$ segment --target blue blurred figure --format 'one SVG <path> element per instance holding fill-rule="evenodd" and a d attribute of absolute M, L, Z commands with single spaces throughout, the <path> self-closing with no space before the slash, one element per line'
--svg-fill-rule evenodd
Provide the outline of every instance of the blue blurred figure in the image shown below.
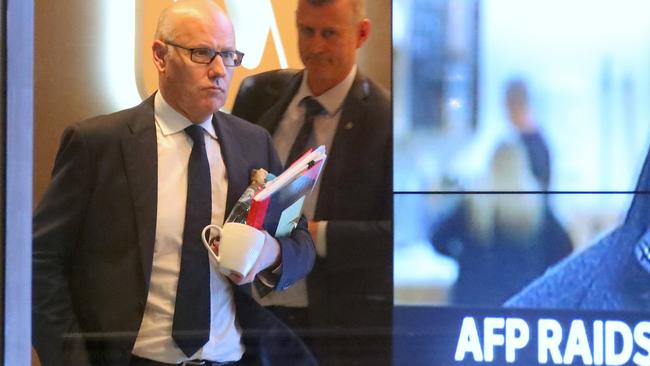
<path fill-rule="evenodd" d="M 519 142 L 506 142 L 499 145 L 492 158 L 486 181 L 480 185 L 490 191 L 510 193 L 467 194 L 449 216 L 436 226 L 431 239 L 438 252 L 456 259 L 459 265 L 459 275 L 453 288 L 451 302 L 455 304 L 488 306 L 501 304 L 552 265 L 570 253 L 572 249 L 571 240 L 552 214 L 547 205 L 543 194 L 512 193 L 522 191 L 536 191 L 539 186 L 530 169 L 525 149 Z"/>
<path fill-rule="evenodd" d="M 538 181 L 542 190 L 548 190 L 551 178 L 551 162 L 549 150 L 546 142 L 543 136 L 540 132 L 536 121 L 533 116 L 530 105 L 530 98 L 528 86 L 524 80 L 519 78 L 513 78 L 506 84 L 505 93 L 506 107 L 510 124 L 515 128 L 522 142 L 525 147 L 530 166 L 533 174 Z"/>

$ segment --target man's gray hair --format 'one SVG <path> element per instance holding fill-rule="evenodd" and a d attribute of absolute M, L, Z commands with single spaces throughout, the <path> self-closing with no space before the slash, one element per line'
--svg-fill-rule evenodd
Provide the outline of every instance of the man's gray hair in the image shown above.
<path fill-rule="evenodd" d="M 174 41 L 174 38 L 172 34 L 172 25 L 169 19 L 170 12 L 169 8 L 165 8 L 160 14 L 158 18 L 156 30 L 154 36 L 154 40 L 165 40 Z"/>
<path fill-rule="evenodd" d="M 355 20 L 361 20 L 366 17 L 365 6 L 366 0 L 349 0 Z M 306 0 L 309 4 L 316 7 L 330 4 L 341 0 Z"/>

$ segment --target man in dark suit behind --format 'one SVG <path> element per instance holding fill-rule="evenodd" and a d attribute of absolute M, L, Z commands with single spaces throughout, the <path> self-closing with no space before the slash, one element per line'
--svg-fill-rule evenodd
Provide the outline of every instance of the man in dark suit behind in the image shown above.
<path fill-rule="evenodd" d="M 161 14 L 152 47 L 153 59 L 159 74 L 159 91 L 136 107 L 76 124 L 64 132 L 49 187 L 34 215 L 33 342 L 43 365 L 122 365 L 141 366 L 195 364 L 207 365 L 314 364 L 313 358 L 298 338 L 275 317 L 250 298 L 251 281 L 264 292 L 286 287 L 305 276 L 313 265 L 315 249 L 304 218 L 289 237 L 275 239 L 264 231 L 264 245 L 252 270 L 246 277 L 222 276 L 208 261 L 208 253 L 201 243 L 201 228 L 211 222 L 219 225 L 249 183 L 250 169 L 264 168 L 277 174 L 282 169 L 267 131 L 217 110 L 224 104 L 234 67 L 239 66 L 243 55 L 236 50 L 233 26 L 221 9 L 210 0 L 188 0 L 175 2 Z"/>
<path fill-rule="evenodd" d="M 306 66 L 304 70 L 277 70 L 249 77 L 242 82 L 232 113 L 266 128 L 270 132 L 281 159 L 287 165 L 293 161 L 297 149 L 301 152 L 311 146 L 326 145 L 329 156 L 318 187 L 307 200 L 303 210 L 309 219 L 309 229 L 315 241 L 318 255 L 315 267 L 305 283 L 298 283 L 288 290 L 271 295 L 259 300 L 305 336 L 312 345 L 321 364 L 390 364 L 390 332 L 392 317 L 392 189 L 391 108 L 388 93 L 356 69 L 357 51 L 364 43 L 370 34 L 370 22 L 364 15 L 364 2 L 357 0 L 300 0 L 296 14 L 301 59 Z M 309 99 L 318 101 L 316 117 L 308 118 Z M 306 145 L 298 146 L 306 127 L 310 129 Z"/>

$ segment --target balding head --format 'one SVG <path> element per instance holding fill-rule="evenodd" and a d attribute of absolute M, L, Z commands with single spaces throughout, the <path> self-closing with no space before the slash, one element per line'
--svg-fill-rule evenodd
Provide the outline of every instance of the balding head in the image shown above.
<path fill-rule="evenodd" d="M 193 54 L 209 54 L 215 51 L 235 51 L 235 37 L 232 23 L 221 8 L 210 0 L 181 0 L 166 8 L 160 15 L 152 47 L 154 62 L 158 70 L 159 80 L 159 91 L 167 103 L 193 123 L 203 122 L 224 105 L 235 66 L 225 66 L 222 57 L 217 55 L 207 64 L 199 59 L 193 58 Z"/>
<path fill-rule="evenodd" d="M 232 24 L 230 20 L 226 15 L 223 9 L 212 1 L 208 0 L 181 0 L 174 3 L 162 11 L 158 19 L 156 31 L 154 37 L 157 40 L 176 40 L 179 24 L 184 20 L 193 18 L 198 19 L 215 21 L 228 26 L 232 29 Z"/>

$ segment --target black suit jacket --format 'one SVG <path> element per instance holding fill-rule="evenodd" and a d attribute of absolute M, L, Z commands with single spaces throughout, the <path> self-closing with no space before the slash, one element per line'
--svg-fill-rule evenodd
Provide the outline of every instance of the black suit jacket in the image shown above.
<path fill-rule="evenodd" d="M 308 280 L 310 321 L 312 326 L 337 329 L 342 333 L 351 332 L 362 336 L 368 332 L 390 333 L 392 314 L 392 235 L 391 230 L 392 206 L 392 118 L 390 101 L 387 93 L 369 79 L 358 73 L 343 105 L 341 116 L 322 176 L 314 220 L 328 220 L 326 258 L 319 258 Z M 286 109 L 302 82 L 303 73 L 295 70 L 277 70 L 256 75 L 243 80 L 232 113 L 266 128 L 272 135 L 275 131 Z"/>
<path fill-rule="evenodd" d="M 35 347 L 44 365 L 127 365 L 144 312 L 151 272 L 155 235 L 157 198 L 157 153 L 153 101 L 152 97 L 136 107 L 76 124 L 65 131 L 56 159 L 51 183 L 35 213 L 34 219 L 33 338 Z M 276 173 L 281 169 L 268 132 L 237 118 L 218 112 L 213 118 L 227 172 L 228 186 L 226 213 L 230 210 L 249 182 L 250 169 L 261 167 Z M 309 365 L 311 356 L 303 353 L 304 347 L 286 332 L 286 328 L 250 298 L 250 286 L 234 287 L 237 320 L 243 329 L 243 340 L 247 348 L 247 357 L 253 354 L 262 355 L 255 363 L 286 364 L 287 360 L 297 357 Z M 285 287 L 306 275 L 312 266 L 315 251 L 304 221 L 289 238 L 279 239 L 282 253 L 283 271 L 277 286 Z"/>

